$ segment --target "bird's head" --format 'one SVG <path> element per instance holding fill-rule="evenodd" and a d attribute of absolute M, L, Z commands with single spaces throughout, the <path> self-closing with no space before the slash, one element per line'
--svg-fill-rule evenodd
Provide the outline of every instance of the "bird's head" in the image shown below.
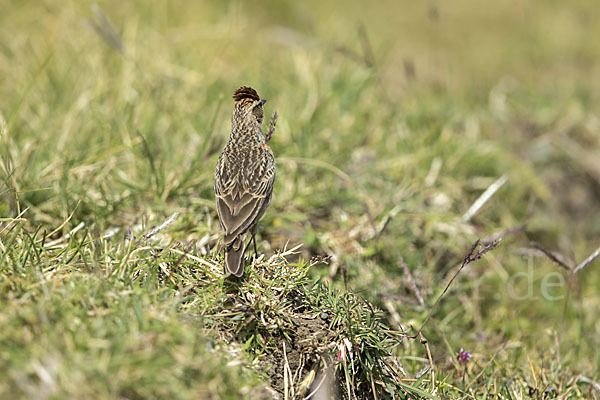
<path fill-rule="evenodd" d="M 233 97 L 236 103 L 234 110 L 234 121 L 237 119 L 242 124 L 251 126 L 256 124 L 261 125 L 264 117 L 264 105 L 267 101 L 260 98 L 256 91 L 250 87 L 244 86 L 235 91 Z"/>

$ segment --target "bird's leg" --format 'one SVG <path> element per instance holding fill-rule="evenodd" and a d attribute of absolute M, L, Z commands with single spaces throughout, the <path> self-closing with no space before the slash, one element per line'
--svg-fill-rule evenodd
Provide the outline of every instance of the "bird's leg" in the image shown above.
<path fill-rule="evenodd" d="M 254 246 L 254 257 L 256 258 L 258 253 L 257 249 L 256 240 L 256 235 L 254 232 L 252 235 L 252 239 Z"/>
<path fill-rule="evenodd" d="M 258 254 L 256 242 L 257 225 L 256 225 L 250 229 L 251 239 L 251 240 L 253 244 L 254 252 L 253 259 L 256 259 Z"/>
<path fill-rule="evenodd" d="M 250 239 L 247 243 L 244 248 L 243 254 L 246 254 L 246 252 L 250 246 L 254 239 L 254 235 L 251 231 L 251 235 Z M 254 243 L 254 247 L 256 253 L 256 246 Z M 254 259 L 256 255 L 255 253 L 252 257 Z"/>

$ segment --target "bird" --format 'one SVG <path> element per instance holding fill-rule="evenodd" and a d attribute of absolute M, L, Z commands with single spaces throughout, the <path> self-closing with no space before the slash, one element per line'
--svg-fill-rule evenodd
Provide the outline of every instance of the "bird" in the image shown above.
<path fill-rule="evenodd" d="M 271 201 L 276 172 L 274 155 L 262 132 L 262 125 L 266 100 L 260 98 L 255 89 L 243 85 L 234 92 L 233 97 L 235 103 L 233 111 L 231 132 L 229 138 L 220 155 L 216 166 L 214 187 L 218 217 L 224 233 L 225 258 L 224 263 L 224 274 L 230 274 L 240 278 L 244 272 L 244 254 L 248 245 L 253 241 L 255 255 L 257 254 L 255 234 L 256 236 L 259 221 L 265 213 Z M 247 246 L 244 244 L 249 233 L 251 238 Z"/>

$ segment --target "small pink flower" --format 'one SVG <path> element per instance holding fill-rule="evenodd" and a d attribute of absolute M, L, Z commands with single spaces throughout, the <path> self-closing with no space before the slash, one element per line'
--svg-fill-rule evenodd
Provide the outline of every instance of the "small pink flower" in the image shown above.
<path fill-rule="evenodd" d="M 466 364 L 471 358 L 472 357 L 469 351 L 462 348 L 461 349 L 457 357 L 458 362 L 462 364 Z"/>

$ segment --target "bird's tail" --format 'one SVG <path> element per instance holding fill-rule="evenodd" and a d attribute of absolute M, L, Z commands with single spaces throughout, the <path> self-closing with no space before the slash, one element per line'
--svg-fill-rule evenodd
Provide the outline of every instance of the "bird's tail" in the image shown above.
<path fill-rule="evenodd" d="M 224 274 L 232 274 L 238 277 L 242 277 L 244 270 L 244 257 L 243 257 L 245 248 L 244 247 L 242 238 L 238 236 L 226 249 L 225 261 L 224 266 Z"/>

